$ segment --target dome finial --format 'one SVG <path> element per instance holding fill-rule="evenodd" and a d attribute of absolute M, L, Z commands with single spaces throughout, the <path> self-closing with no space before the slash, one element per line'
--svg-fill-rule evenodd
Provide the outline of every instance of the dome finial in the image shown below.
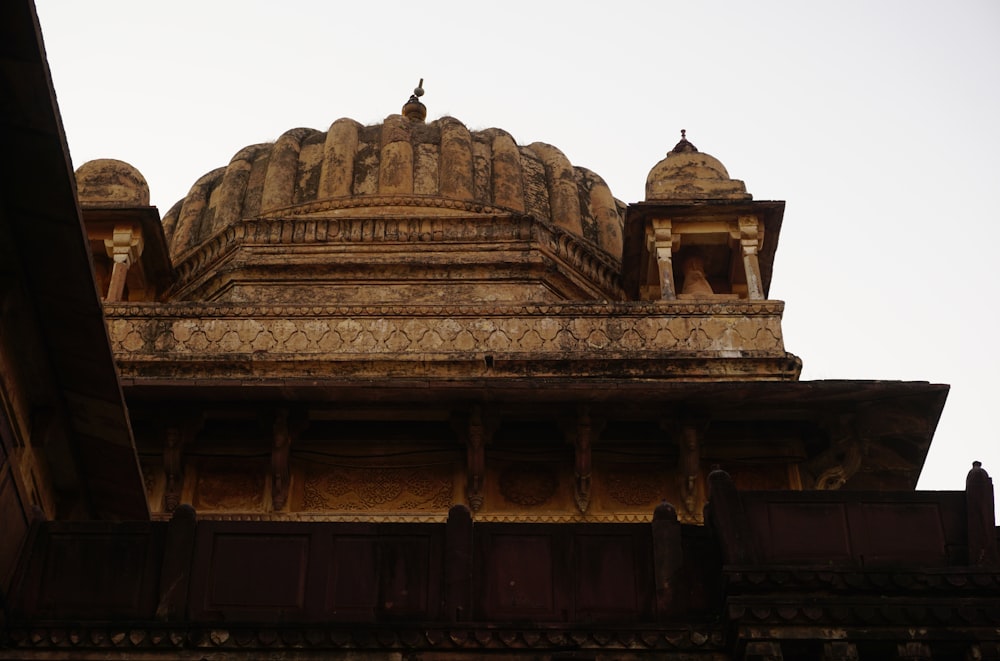
<path fill-rule="evenodd" d="M 686 139 L 686 129 L 681 129 L 681 139 L 673 148 L 670 153 L 683 153 L 698 152 L 698 149 Z"/>
<path fill-rule="evenodd" d="M 402 109 L 402 114 L 406 117 L 414 121 L 418 121 L 423 122 L 426 117 L 426 108 L 419 98 L 424 95 L 423 84 L 423 79 L 421 78 L 413 93 Z"/>

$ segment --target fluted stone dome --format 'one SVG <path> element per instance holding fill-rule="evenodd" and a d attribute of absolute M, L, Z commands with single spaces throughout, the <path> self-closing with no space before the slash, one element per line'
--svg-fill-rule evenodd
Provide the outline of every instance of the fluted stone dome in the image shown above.
<path fill-rule="evenodd" d="M 623 221 L 617 203 L 604 181 L 591 171 L 572 165 L 561 151 L 542 142 L 520 147 L 508 133 L 496 128 L 472 132 L 455 118 L 445 117 L 427 123 L 392 114 L 382 124 L 364 126 L 350 119 L 338 119 L 326 132 L 304 128 L 291 129 L 273 143 L 248 146 L 234 156 L 228 166 L 211 171 L 196 182 L 186 197 L 171 209 L 163 219 L 165 233 L 175 262 L 220 232 L 244 219 L 280 215 L 280 211 L 320 203 L 330 213 L 379 216 L 379 209 L 409 208 L 416 215 L 421 207 L 480 213 L 512 213 L 530 216 L 579 236 L 616 260 L 620 259 Z"/>
<path fill-rule="evenodd" d="M 646 201 L 747 200 L 751 199 L 743 181 L 732 179 L 721 162 L 710 155 L 699 151 L 695 146 L 688 141 L 682 131 L 682 139 L 648 174 L 646 186 Z"/>
<path fill-rule="evenodd" d="M 133 166 L 123 161 L 112 159 L 99 159 L 85 162 L 75 172 L 79 201 L 86 206 L 128 207 L 149 206 L 150 197 L 148 184 L 142 174 Z"/>

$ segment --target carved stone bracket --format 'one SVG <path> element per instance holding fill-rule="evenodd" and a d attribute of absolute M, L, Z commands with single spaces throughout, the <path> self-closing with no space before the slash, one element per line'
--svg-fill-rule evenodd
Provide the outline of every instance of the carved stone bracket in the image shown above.
<path fill-rule="evenodd" d="M 309 424 L 305 413 L 301 411 L 291 412 L 283 407 L 275 412 L 272 427 L 273 433 L 272 464 L 271 468 L 272 478 L 271 496 L 273 511 L 283 510 L 287 502 L 290 484 L 289 454 L 292 443 Z"/>
<path fill-rule="evenodd" d="M 574 447 L 574 500 L 580 513 L 585 513 L 589 507 L 592 489 L 592 445 L 603 429 L 605 422 L 601 420 L 592 420 L 588 407 L 580 407 L 572 423 L 564 426 L 565 431 L 569 441 Z"/>
<path fill-rule="evenodd" d="M 471 510 L 476 513 L 483 505 L 485 493 L 485 445 L 490 441 L 495 430 L 496 426 L 485 419 L 482 409 L 479 405 L 474 405 L 471 410 L 466 424 L 459 428 L 466 443 L 467 453 L 467 478 L 466 495 Z"/>
<path fill-rule="evenodd" d="M 679 450 L 679 463 L 681 486 L 681 492 L 685 508 L 689 514 L 695 514 L 697 505 L 698 481 L 700 476 L 701 450 L 701 442 L 708 424 L 707 420 L 688 419 L 683 422 L 680 429 Z"/>
<path fill-rule="evenodd" d="M 112 238 L 105 240 L 105 247 L 108 257 L 112 259 L 113 264 L 111 277 L 106 299 L 111 302 L 120 301 L 123 295 L 127 274 L 130 266 L 138 260 L 143 250 L 143 240 L 141 231 L 128 225 L 114 227 Z"/>
<path fill-rule="evenodd" d="M 857 429 L 855 414 L 843 414 L 830 417 L 824 424 L 831 437 L 831 447 L 812 460 L 807 468 L 815 477 L 813 488 L 817 490 L 836 490 L 842 487 L 861 467 L 865 451 L 864 444 Z"/>
<path fill-rule="evenodd" d="M 164 420 L 161 424 L 163 431 L 163 463 L 166 480 L 164 494 L 164 511 L 173 512 L 178 506 L 180 502 L 184 480 L 183 475 L 183 447 L 193 441 L 204 422 L 202 416 L 189 412 L 177 413 L 168 420 Z"/>

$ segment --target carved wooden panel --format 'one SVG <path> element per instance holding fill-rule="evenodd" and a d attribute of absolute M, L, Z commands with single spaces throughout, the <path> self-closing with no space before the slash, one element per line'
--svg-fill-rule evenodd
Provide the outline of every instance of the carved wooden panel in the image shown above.
<path fill-rule="evenodd" d="M 653 606 L 651 589 L 653 582 L 650 570 L 652 565 L 648 534 L 637 538 L 635 531 L 627 529 L 615 532 L 604 526 L 595 526 L 595 533 L 581 532 L 574 537 L 574 558 L 575 618 L 586 620 L 603 620 L 636 621 L 638 614 L 648 614 Z"/>
<path fill-rule="evenodd" d="M 441 559 L 443 550 L 441 534 L 429 535 L 400 534 L 383 536 L 380 549 L 379 606 L 383 618 L 412 618 L 427 619 L 437 615 L 440 598 L 440 586 L 442 575 Z"/>
<path fill-rule="evenodd" d="M 305 604 L 306 576 L 309 558 L 309 539 L 308 535 L 220 534 L 213 538 L 212 558 L 209 567 L 210 577 L 205 602 L 206 609 L 251 609 L 263 607 L 282 609 L 302 609 Z"/>
<path fill-rule="evenodd" d="M 427 513 L 443 515 L 455 501 L 455 466 L 447 464 L 416 467 L 408 466 L 381 466 L 361 467 L 335 466 L 316 463 L 306 465 L 303 471 L 303 484 L 300 498 L 293 502 L 293 509 L 309 512 L 374 512 L 397 513 L 401 515 Z"/>
<path fill-rule="evenodd" d="M 72 523 L 59 524 L 45 525 L 39 532 L 22 584 L 20 608 L 29 615 L 45 617 L 130 618 L 147 618 L 152 616 L 156 603 L 156 592 L 162 553 L 163 524 L 134 523 L 118 524 Z"/>
<path fill-rule="evenodd" d="M 322 562 L 316 562 L 322 543 L 321 528 L 298 523 L 217 522 L 199 522 L 196 538 L 189 599 L 192 617 L 209 620 L 265 620 L 282 621 L 309 618 L 309 612 L 316 613 L 325 568 Z"/>
<path fill-rule="evenodd" d="M 193 505 L 199 511 L 262 511 L 264 507 L 264 493 L 267 465 L 266 461 L 233 458 L 201 459 L 196 462 L 197 468 Z"/>
<path fill-rule="evenodd" d="M 918 563 L 928 566 L 940 566 L 946 563 L 947 558 L 945 536 L 942 526 L 940 507 L 937 503 L 876 503 L 851 504 L 851 531 L 856 547 L 856 553 L 864 558 L 864 565 L 891 565 L 901 563 Z"/>
<path fill-rule="evenodd" d="M 333 540 L 327 584 L 325 588 L 324 609 L 331 619 L 355 621 L 370 621 L 375 619 L 378 596 L 377 553 L 377 539 L 373 534 L 356 536 L 336 535 Z"/>
<path fill-rule="evenodd" d="M 851 550 L 846 509 L 843 503 L 808 503 L 804 504 L 768 503 L 767 510 L 768 526 L 756 529 L 758 539 L 768 550 L 766 556 L 770 561 L 778 563 L 791 560 L 804 561 L 813 559 L 817 562 L 842 562 L 851 560 Z"/>
<path fill-rule="evenodd" d="M 568 617 L 569 602 L 564 575 L 567 560 L 564 539 L 549 526 L 544 526 L 543 534 L 530 534 L 530 528 L 510 525 L 511 531 L 485 531 L 477 540 L 477 550 L 480 560 L 481 611 L 485 618 L 543 621 L 565 621 Z"/>
<path fill-rule="evenodd" d="M 963 522 L 952 512 L 961 512 L 964 505 L 962 495 L 945 492 L 918 493 L 830 492 L 758 492 L 742 492 L 741 497 L 755 548 L 762 562 L 842 564 L 867 567 L 914 564 L 924 567 L 944 566 L 961 561 L 966 534 Z"/>

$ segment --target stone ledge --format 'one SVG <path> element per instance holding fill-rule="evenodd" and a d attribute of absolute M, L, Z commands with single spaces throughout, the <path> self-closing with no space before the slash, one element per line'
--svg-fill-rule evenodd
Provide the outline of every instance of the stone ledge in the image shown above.
<path fill-rule="evenodd" d="M 106 308 L 112 347 L 119 361 L 250 358 L 273 362 L 312 360 L 390 360 L 445 362 L 476 360 L 527 360 L 598 360 L 694 358 L 786 358 L 780 326 L 780 304 L 726 304 L 712 305 L 642 306 L 628 314 L 616 313 L 618 306 L 547 306 L 494 309 L 378 307 L 344 308 L 297 306 L 255 307 L 194 305 L 110 306 Z"/>

